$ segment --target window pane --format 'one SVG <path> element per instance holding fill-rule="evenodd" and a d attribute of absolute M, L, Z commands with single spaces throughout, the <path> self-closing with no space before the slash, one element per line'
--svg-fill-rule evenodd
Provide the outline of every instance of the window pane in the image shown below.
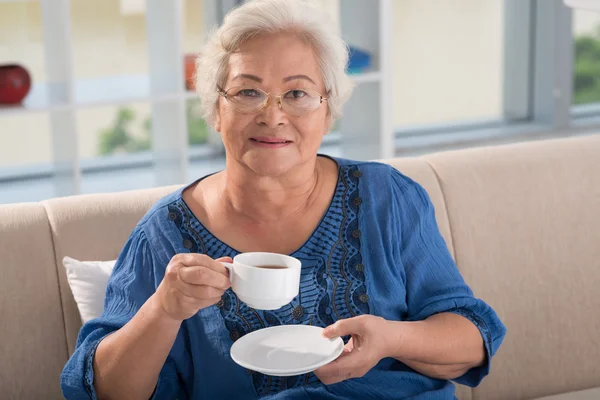
<path fill-rule="evenodd" d="M 188 136 L 188 144 L 191 146 L 195 146 L 204 145 L 208 143 L 218 143 L 219 135 L 211 132 L 208 126 L 202 117 L 200 106 L 200 99 L 188 99 L 186 103 L 186 112 Z"/>
<path fill-rule="evenodd" d="M 42 26 L 41 7 L 39 2 L 0 2 L 0 66 L 13 65 L 18 65 L 26 69 L 31 79 L 31 88 L 21 104 L 15 105 L 9 108 L 34 109 L 41 111 L 48 107 L 46 80 L 44 53 L 44 44 Z M 4 109 L 6 115 L 8 107 L 0 105 L 0 116 Z"/>
<path fill-rule="evenodd" d="M 5 64 L 11 64 L 15 63 L 24 66 L 30 74 L 33 82 L 42 82 L 45 80 L 44 61 L 42 29 L 40 4 L 37 2 L 26 2 L 4 3 L 0 2 L 0 65 Z"/>
<path fill-rule="evenodd" d="M 574 10 L 573 17 L 574 55 L 573 103 L 577 105 L 582 104 L 600 102 L 600 13 L 580 10 Z"/>
<path fill-rule="evenodd" d="M 148 78 L 149 66 L 145 5 L 145 1 L 127 0 L 74 0 L 70 2 L 71 11 L 73 58 L 73 71 L 75 78 L 75 99 L 76 103 L 104 104 L 115 101 L 124 101 L 146 98 L 149 94 L 149 82 Z"/>
<path fill-rule="evenodd" d="M 184 61 L 186 85 L 188 92 L 186 102 L 186 114 L 189 146 L 194 147 L 201 146 L 207 144 L 209 137 L 209 130 L 201 115 L 200 102 L 198 97 L 194 90 L 195 62 L 196 54 L 200 51 L 205 39 L 204 16 L 203 2 L 198 0 L 185 0 L 183 3 L 183 50 L 185 54 Z"/>
<path fill-rule="evenodd" d="M 183 5 L 183 48 L 186 53 L 197 53 L 204 42 L 204 35 L 205 31 L 204 24 L 204 12 L 203 1 L 199 0 L 184 0 Z"/>
<path fill-rule="evenodd" d="M 88 108 L 77 111 L 76 115 L 78 135 L 78 146 L 81 159 L 82 175 L 82 182 L 81 189 L 83 193 L 88 193 L 127 190 L 152 187 L 154 183 L 151 148 L 151 105 L 144 102 Z"/>
<path fill-rule="evenodd" d="M 52 152 L 49 115 L 45 113 L 22 112 L 17 114 L 0 116 L 0 204 L 5 203 L 31 201 L 36 201 L 55 196 L 51 178 L 53 157 Z"/>
<path fill-rule="evenodd" d="M 31 88 L 21 103 L 12 105 L 0 105 L 0 203 L 35 201 L 54 196 L 55 192 L 52 180 L 53 160 L 49 113 L 43 111 L 49 107 L 47 98 L 43 32 L 40 2 L 0 2 L 0 66 L 19 65 L 26 69 L 31 79 Z"/>
<path fill-rule="evenodd" d="M 503 54 L 503 0 L 461 0 L 459 5 L 456 0 L 403 0 L 393 2 L 393 39 L 394 75 L 395 127 L 419 124 L 434 124 L 464 120 L 500 118 L 502 114 Z"/>

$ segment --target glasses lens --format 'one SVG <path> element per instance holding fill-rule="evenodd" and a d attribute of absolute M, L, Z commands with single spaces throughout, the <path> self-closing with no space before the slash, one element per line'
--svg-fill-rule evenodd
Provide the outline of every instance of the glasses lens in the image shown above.
<path fill-rule="evenodd" d="M 295 115 L 303 115 L 318 108 L 321 102 L 321 95 L 313 91 L 305 89 L 295 89 L 284 93 L 281 98 L 283 108 L 288 112 Z"/>
<path fill-rule="evenodd" d="M 261 90 L 247 87 L 233 87 L 227 91 L 227 99 L 232 102 L 236 110 L 240 112 L 251 113 L 261 109 L 266 100 L 266 93 Z"/>
<path fill-rule="evenodd" d="M 286 92 L 281 95 L 281 105 L 284 110 L 292 115 L 299 116 L 306 114 L 318 108 L 321 103 L 321 95 L 314 91 L 307 89 L 294 89 Z M 267 102 L 267 93 L 259 89 L 241 86 L 230 88 L 226 93 L 227 100 L 231 102 L 236 111 L 243 113 L 252 113 L 260 111 Z"/>

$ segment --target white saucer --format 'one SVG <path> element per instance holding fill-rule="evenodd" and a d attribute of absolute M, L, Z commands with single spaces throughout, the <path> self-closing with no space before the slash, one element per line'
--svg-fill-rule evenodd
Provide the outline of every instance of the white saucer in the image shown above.
<path fill-rule="evenodd" d="M 233 360 L 242 367 L 261 373 L 274 376 L 290 376 L 308 373 L 334 360 L 342 353 L 344 346 L 343 340 L 339 337 L 332 339 L 328 339 L 322 336 L 323 328 L 306 325 L 283 325 L 263 329 L 252 332 L 237 340 L 231 348 L 230 353 Z"/>

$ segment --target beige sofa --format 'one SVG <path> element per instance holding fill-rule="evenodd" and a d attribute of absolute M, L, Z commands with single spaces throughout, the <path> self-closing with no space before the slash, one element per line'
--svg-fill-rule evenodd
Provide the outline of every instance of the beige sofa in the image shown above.
<path fill-rule="evenodd" d="M 476 294 L 493 306 L 507 326 L 508 334 L 494 361 L 490 376 L 476 389 L 459 388 L 458 395 L 460 399 L 531 399 L 553 395 L 552 399 L 600 399 L 600 134 L 582 137 L 442 153 L 417 158 L 390 160 L 391 164 L 423 185 L 431 196 L 440 228 L 465 278 Z M 60 399 L 59 374 L 74 346 L 80 325 L 79 315 L 67 282 L 61 260 L 66 255 L 83 260 L 107 260 L 115 258 L 135 224 L 155 200 L 176 188 L 171 187 L 132 192 L 71 197 L 35 203 L 0 206 L 0 399 Z"/>

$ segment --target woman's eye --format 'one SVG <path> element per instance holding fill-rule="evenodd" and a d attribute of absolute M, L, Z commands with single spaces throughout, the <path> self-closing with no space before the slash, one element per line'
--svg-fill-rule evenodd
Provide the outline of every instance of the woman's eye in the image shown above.
<path fill-rule="evenodd" d="M 244 90 L 240 90 L 237 94 L 237 96 L 246 97 L 259 97 L 260 95 L 260 94 L 257 90 L 253 89 L 242 89 Z"/>
<path fill-rule="evenodd" d="M 302 90 L 290 90 L 286 95 L 286 97 L 294 99 L 299 99 L 304 97 L 308 94 Z"/>

